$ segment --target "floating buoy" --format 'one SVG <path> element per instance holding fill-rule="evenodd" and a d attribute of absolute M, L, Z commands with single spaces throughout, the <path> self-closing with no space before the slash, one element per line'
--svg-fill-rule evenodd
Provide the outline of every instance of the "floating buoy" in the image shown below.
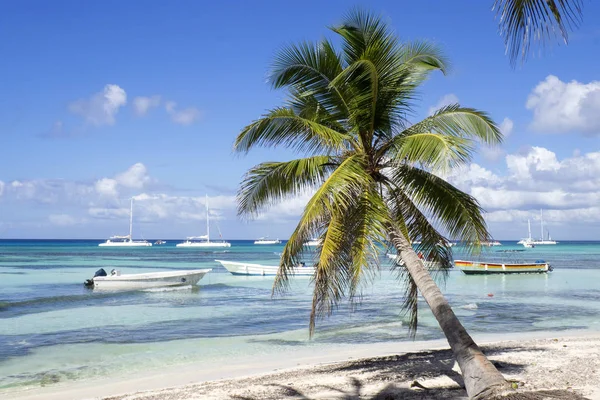
<path fill-rule="evenodd" d="M 488 297 L 492 297 L 495 295 L 492 293 L 488 293 L 487 297 L 488 295 Z"/>

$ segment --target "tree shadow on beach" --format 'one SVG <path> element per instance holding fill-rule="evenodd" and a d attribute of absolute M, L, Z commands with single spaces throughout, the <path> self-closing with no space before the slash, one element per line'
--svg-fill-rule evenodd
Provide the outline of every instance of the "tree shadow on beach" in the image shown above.
<path fill-rule="evenodd" d="M 325 399 L 352 400 L 394 400 L 398 399 L 417 400 L 468 399 L 462 376 L 453 369 L 455 362 L 451 350 L 435 350 L 352 361 L 334 365 L 316 367 L 309 372 L 315 384 L 301 385 L 275 383 L 267 377 L 263 381 L 260 394 L 250 393 L 239 395 L 229 397 L 236 400 L 290 399 L 308 400 Z M 572 391 L 564 390 L 550 390 L 528 391 L 521 388 L 508 396 L 503 400 L 531 399 L 545 399 L 582 400 L 587 399 Z M 526 365 L 506 362 L 493 362 L 504 375 L 517 375 L 525 369 Z M 523 350 L 518 344 L 507 346 L 484 348 L 484 353 L 492 357 L 503 353 Z M 330 376 L 339 377 L 347 376 L 343 384 L 319 384 L 319 381 L 326 381 Z M 528 351 L 544 351 L 529 346 Z M 287 379 L 293 383 L 294 378 L 293 372 Z M 439 384 L 442 377 L 444 382 Z"/>

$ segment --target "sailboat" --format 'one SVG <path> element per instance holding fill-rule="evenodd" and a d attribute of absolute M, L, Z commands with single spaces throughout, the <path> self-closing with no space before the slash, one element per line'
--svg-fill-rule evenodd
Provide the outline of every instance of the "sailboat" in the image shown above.
<path fill-rule="evenodd" d="M 185 242 L 180 243 L 176 245 L 176 247 L 195 248 L 209 248 L 218 247 L 220 248 L 231 247 L 231 243 L 224 241 L 210 241 L 210 222 L 208 202 L 208 196 L 206 196 L 206 235 L 198 236 L 193 236 L 187 237 Z"/>
<path fill-rule="evenodd" d="M 131 198 L 130 210 L 129 231 L 129 235 L 120 236 L 116 235 L 111 237 L 104 242 L 97 245 L 100 247 L 151 247 L 152 243 L 145 240 L 137 241 L 132 240 L 132 232 L 133 210 L 133 198 Z"/>
<path fill-rule="evenodd" d="M 535 246 L 533 242 L 535 241 L 532 239 L 531 232 L 530 220 L 528 218 L 528 237 L 520 240 L 517 244 L 521 244 L 525 247 L 527 248 L 531 248 L 535 247 Z"/>
<path fill-rule="evenodd" d="M 548 232 L 548 238 L 544 240 L 544 232 L 543 215 L 543 211 L 544 210 L 540 209 L 540 219 L 541 237 L 539 240 L 535 240 L 531 242 L 535 245 L 555 245 L 559 242 L 557 242 L 551 239 L 549 231 Z"/>

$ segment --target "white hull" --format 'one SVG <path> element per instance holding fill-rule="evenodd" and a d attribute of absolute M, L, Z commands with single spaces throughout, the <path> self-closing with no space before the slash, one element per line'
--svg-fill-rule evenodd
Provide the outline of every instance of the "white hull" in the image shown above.
<path fill-rule="evenodd" d="M 531 243 L 535 245 L 556 245 L 557 243 L 556 241 L 552 240 L 535 240 L 531 242 Z"/>
<path fill-rule="evenodd" d="M 279 244 L 282 242 L 278 240 L 257 240 L 253 243 L 256 245 L 270 245 Z"/>
<path fill-rule="evenodd" d="M 276 275 L 279 268 L 278 266 L 269 266 L 258 264 L 239 262 L 216 260 L 215 261 L 220 263 L 225 269 L 234 275 L 250 275 L 257 276 Z M 315 268 L 311 266 L 301 266 L 293 268 L 294 275 L 303 276 L 311 276 L 315 273 Z"/>
<path fill-rule="evenodd" d="M 184 242 L 176 245 L 176 247 L 195 248 L 226 248 L 231 247 L 231 244 L 227 242 Z"/>
<path fill-rule="evenodd" d="M 305 243 L 306 246 L 315 247 L 319 246 L 323 243 L 322 242 L 320 239 L 313 239 L 315 240 L 310 240 L 306 242 Z"/>
<path fill-rule="evenodd" d="M 151 247 L 152 243 L 144 241 L 119 242 L 115 242 L 107 241 L 108 242 L 101 243 L 97 246 L 102 247 Z"/>
<path fill-rule="evenodd" d="M 186 270 L 159 272 L 135 274 L 115 275 L 93 277 L 94 289 L 125 290 L 135 290 L 164 287 L 187 286 L 196 285 L 205 274 L 211 271 L 211 269 L 202 269 L 198 270 Z"/>

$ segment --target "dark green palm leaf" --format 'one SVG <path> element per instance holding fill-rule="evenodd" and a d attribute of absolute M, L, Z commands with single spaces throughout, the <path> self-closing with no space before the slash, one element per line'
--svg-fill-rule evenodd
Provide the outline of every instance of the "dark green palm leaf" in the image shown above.
<path fill-rule="evenodd" d="M 493 9 L 499 17 L 500 34 L 504 37 L 505 46 L 511 63 L 514 66 L 519 58 L 524 61 L 530 52 L 531 47 L 537 42 L 543 44 L 555 37 L 562 37 L 566 44 L 568 40 L 568 31 L 578 26 L 581 21 L 583 0 L 494 0 Z"/>

